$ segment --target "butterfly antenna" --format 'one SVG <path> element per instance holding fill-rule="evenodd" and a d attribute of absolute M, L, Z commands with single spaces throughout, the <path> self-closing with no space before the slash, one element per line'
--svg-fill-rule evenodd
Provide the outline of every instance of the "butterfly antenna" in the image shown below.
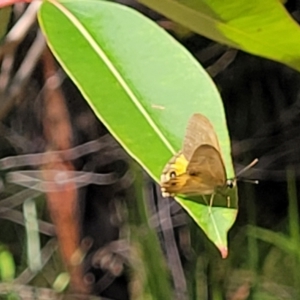
<path fill-rule="evenodd" d="M 253 184 L 259 184 L 259 181 L 257 180 L 245 180 L 244 179 L 240 180 L 240 181 Z"/>
<path fill-rule="evenodd" d="M 242 174 L 251 168 L 256 164 L 257 164 L 258 160 L 257 158 L 255 159 L 248 165 L 241 170 L 236 174 L 236 178 L 237 178 Z M 258 184 L 258 181 L 257 182 Z"/>

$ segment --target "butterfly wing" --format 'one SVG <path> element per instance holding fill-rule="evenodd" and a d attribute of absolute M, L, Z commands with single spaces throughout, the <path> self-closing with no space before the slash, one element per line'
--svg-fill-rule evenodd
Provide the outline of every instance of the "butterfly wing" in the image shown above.
<path fill-rule="evenodd" d="M 170 161 L 166 166 L 162 174 L 161 181 L 161 186 L 164 197 L 173 196 L 177 194 L 188 195 L 206 195 L 215 193 L 219 187 L 224 187 L 226 183 L 226 174 L 224 165 L 221 157 L 218 151 L 210 145 L 201 145 L 196 149 L 189 163 L 185 158 L 181 152 Z"/>
<path fill-rule="evenodd" d="M 186 133 L 183 144 L 183 150 L 177 154 L 168 162 L 163 171 L 161 177 L 161 186 L 163 197 L 173 196 L 177 194 L 190 195 L 202 195 L 214 193 L 216 188 L 225 185 L 226 177 L 226 173 L 220 151 L 218 140 L 213 127 L 209 120 L 201 114 L 197 113 L 190 118 L 187 126 Z"/>
<path fill-rule="evenodd" d="M 212 125 L 208 119 L 204 116 L 202 114 L 196 113 L 189 119 L 184 140 L 183 145 L 183 149 L 182 151 L 187 160 L 189 161 L 197 148 L 202 145 L 210 145 L 220 152 L 220 148 L 216 134 L 214 129 Z"/>
<path fill-rule="evenodd" d="M 213 146 L 209 145 L 201 145 L 195 150 L 187 167 L 186 173 L 189 177 L 191 182 L 195 183 L 196 181 L 198 184 L 196 190 L 191 190 L 189 194 L 203 194 L 203 195 L 215 193 L 216 189 L 220 188 L 225 186 L 226 182 L 226 173 L 222 158 L 221 157 L 219 152 Z M 187 185 L 189 182 L 187 180 Z"/>

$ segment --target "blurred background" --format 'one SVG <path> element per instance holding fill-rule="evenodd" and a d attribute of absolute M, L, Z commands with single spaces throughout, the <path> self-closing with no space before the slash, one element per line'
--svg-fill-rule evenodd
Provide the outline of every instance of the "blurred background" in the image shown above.
<path fill-rule="evenodd" d="M 238 182 L 240 200 L 238 217 L 229 235 L 229 257 L 223 261 L 218 251 L 180 206 L 173 199 L 162 199 L 159 188 L 137 164 L 132 160 L 98 120 L 74 85 L 60 67 L 47 48 L 36 21 L 37 5 L 20 3 L 1 11 L 0 19 L 9 21 L 0 48 L 1 67 L 0 76 L 0 168 L 1 181 L 0 192 L 0 299 L 107 299 L 115 300 L 140 299 L 222 299 L 233 300 L 254 299 L 300 299 L 300 243 L 297 188 L 299 184 L 300 143 L 300 74 L 284 65 L 223 46 L 189 31 L 135 1 L 121 0 L 122 4 L 132 7 L 158 23 L 188 49 L 213 78 L 223 98 L 232 146 L 233 161 L 237 170 L 257 157 L 259 162 L 245 179 L 258 179 L 260 184 L 255 185 L 242 181 Z M 286 2 L 286 8 L 296 21 L 300 20 L 300 2 L 296 0 Z"/>

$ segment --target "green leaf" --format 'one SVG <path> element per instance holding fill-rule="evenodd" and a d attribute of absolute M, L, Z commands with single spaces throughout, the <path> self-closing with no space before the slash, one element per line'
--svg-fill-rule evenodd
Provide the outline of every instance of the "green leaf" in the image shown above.
<path fill-rule="evenodd" d="M 215 86 L 207 74 L 192 56 L 168 34 L 154 23 L 132 9 L 110 2 L 88 1 L 57 2 L 53 0 L 42 4 L 39 14 L 39 22 L 47 38 L 49 46 L 65 70 L 78 87 L 98 117 L 133 158 L 141 164 L 154 179 L 158 181 L 163 167 L 173 155 L 180 149 L 188 119 L 194 112 L 200 112 L 208 117 L 214 125 L 222 150 L 228 177 L 235 177 L 230 154 L 230 144 L 222 102 Z M 218 246 L 227 249 L 226 233 L 232 225 L 236 214 L 236 209 L 214 208 L 214 214 L 210 213 L 207 206 L 178 198 L 177 200 Z M 207 226 L 207 215 L 211 218 L 215 218 L 216 227 Z M 215 216 L 218 209 L 229 217 L 218 220 Z M 232 195 L 232 203 L 236 203 L 236 189 Z M 217 234 L 222 239 L 214 239 Z"/>
<path fill-rule="evenodd" d="M 274 0 L 258 0 L 254 1 L 242 0 L 234 0 L 230 1 L 218 0 L 140 0 L 138 1 L 161 13 L 169 18 L 206 37 L 226 45 L 257 55 L 277 61 L 287 65 L 299 71 L 300 69 L 300 55 L 299 51 L 300 37 L 300 31 L 299 26 L 289 15 L 280 1 Z"/>
<path fill-rule="evenodd" d="M 60 293 L 64 291 L 67 287 L 70 281 L 70 275 L 66 272 L 61 272 L 56 278 L 52 286 L 54 290 L 58 293 Z"/>
<path fill-rule="evenodd" d="M 13 280 L 15 275 L 15 265 L 13 257 L 11 253 L 5 249 L 5 247 L 1 245 L 0 248 L 0 280 L 5 282 L 9 282 Z"/>

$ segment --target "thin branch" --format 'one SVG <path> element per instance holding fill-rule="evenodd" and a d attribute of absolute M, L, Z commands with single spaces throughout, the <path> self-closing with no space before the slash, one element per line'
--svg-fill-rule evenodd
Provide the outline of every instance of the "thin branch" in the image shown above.
<path fill-rule="evenodd" d="M 0 208 L 0 218 L 3 219 L 9 220 L 20 225 L 25 226 L 24 217 L 22 213 L 18 211 L 7 208 Z M 54 236 L 55 234 L 55 228 L 53 224 L 49 223 L 44 221 L 38 220 L 39 227 L 39 231 L 44 234 L 50 236 Z"/>
<path fill-rule="evenodd" d="M 41 267 L 43 268 L 50 259 L 52 255 L 57 249 L 57 242 L 55 238 L 50 239 L 41 251 Z M 36 276 L 38 272 L 34 272 L 32 271 L 28 268 L 27 268 L 14 280 L 13 284 L 26 284 L 28 283 Z"/>
<path fill-rule="evenodd" d="M 236 55 L 237 55 L 238 51 L 234 49 L 230 49 L 224 53 L 215 63 L 207 68 L 206 67 L 206 71 L 210 74 L 211 77 L 215 77 L 216 76 L 221 72 L 225 70 L 235 59 Z"/>
<path fill-rule="evenodd" d="M 9 87 L 1 96 L 0 120 L 2 120 L 12 108 L 17 98 L 26 86 L 27 83 L 30 78 L 33 71 L 45 48 L 45 41 L 44 37 L 39 30 L 35 40 L 31 46 L 29 50 L 20 67 L 16 73 Z"/>
<path fill-rule="evenodd" d="M 45 171 L 16 171 L 8 173 L 6 177 L 7 182 L 13 183 L 43 192 L 57 191 L 63 188 L 64 185 L 71 183 L 75 183 L 77 189 L 78 188 L 83 187 L 90 184 L 103 185 L 109 185 L 117 182 L 118 179 L 115 173 L 102 174 L 98 174 L 90 172 L 58 170 L 47 170 Z M 42 176 L 46 173 L 56 179 L 53 181 L 45 181 Z"/>
<path fill-rule="evenodd" d="M 28 7 L 25 12 L 22 16 L 9 32 L 6 36 L 6 37 L 3 44 L 0 48 L 0 58 L 1 60 L 4 54 L 13 52 L 18 45 L 22 42 L 27 35 L 32 25 L 35 23 L 36 19 L 36 15 L 39 8 L 42 3 L 42 1 L 32 1 L 32 2 Z M 3 0 L 2 1 L 1 5 L 5 6 L 4 5 Z M 13 1 L 6 1 L 7 3 Z"/>
<path fill-rule="evenodd" d="M 26 199 L 30 198 L 34 198 L 42 194 L 40 193 L 42 192 L 36 191 L 33 189 L 25 189 L 20 192 L 13 195 L 7 198 L 0 201 L 0 209 L 5 207 L 6 208 L 12 208 L 22 204 Z"/>
<path fill-rule="evenodd" d="M 49 163 L 58 161 L 62 159 L 67 160 L 74 160 L 85 155 L 95 152 L 99 151 L 108 146 L 108 134 L 99 139 L 92 141 L 86 143 L 67 150 L 50 151 L 43 153 L 28 154 L 16 156 L 6 157 L 0 160 L 0 169 L 4 170 L 7 169 L 24 166 L 35 166 L 44 164 L 45 162 Z"/>

